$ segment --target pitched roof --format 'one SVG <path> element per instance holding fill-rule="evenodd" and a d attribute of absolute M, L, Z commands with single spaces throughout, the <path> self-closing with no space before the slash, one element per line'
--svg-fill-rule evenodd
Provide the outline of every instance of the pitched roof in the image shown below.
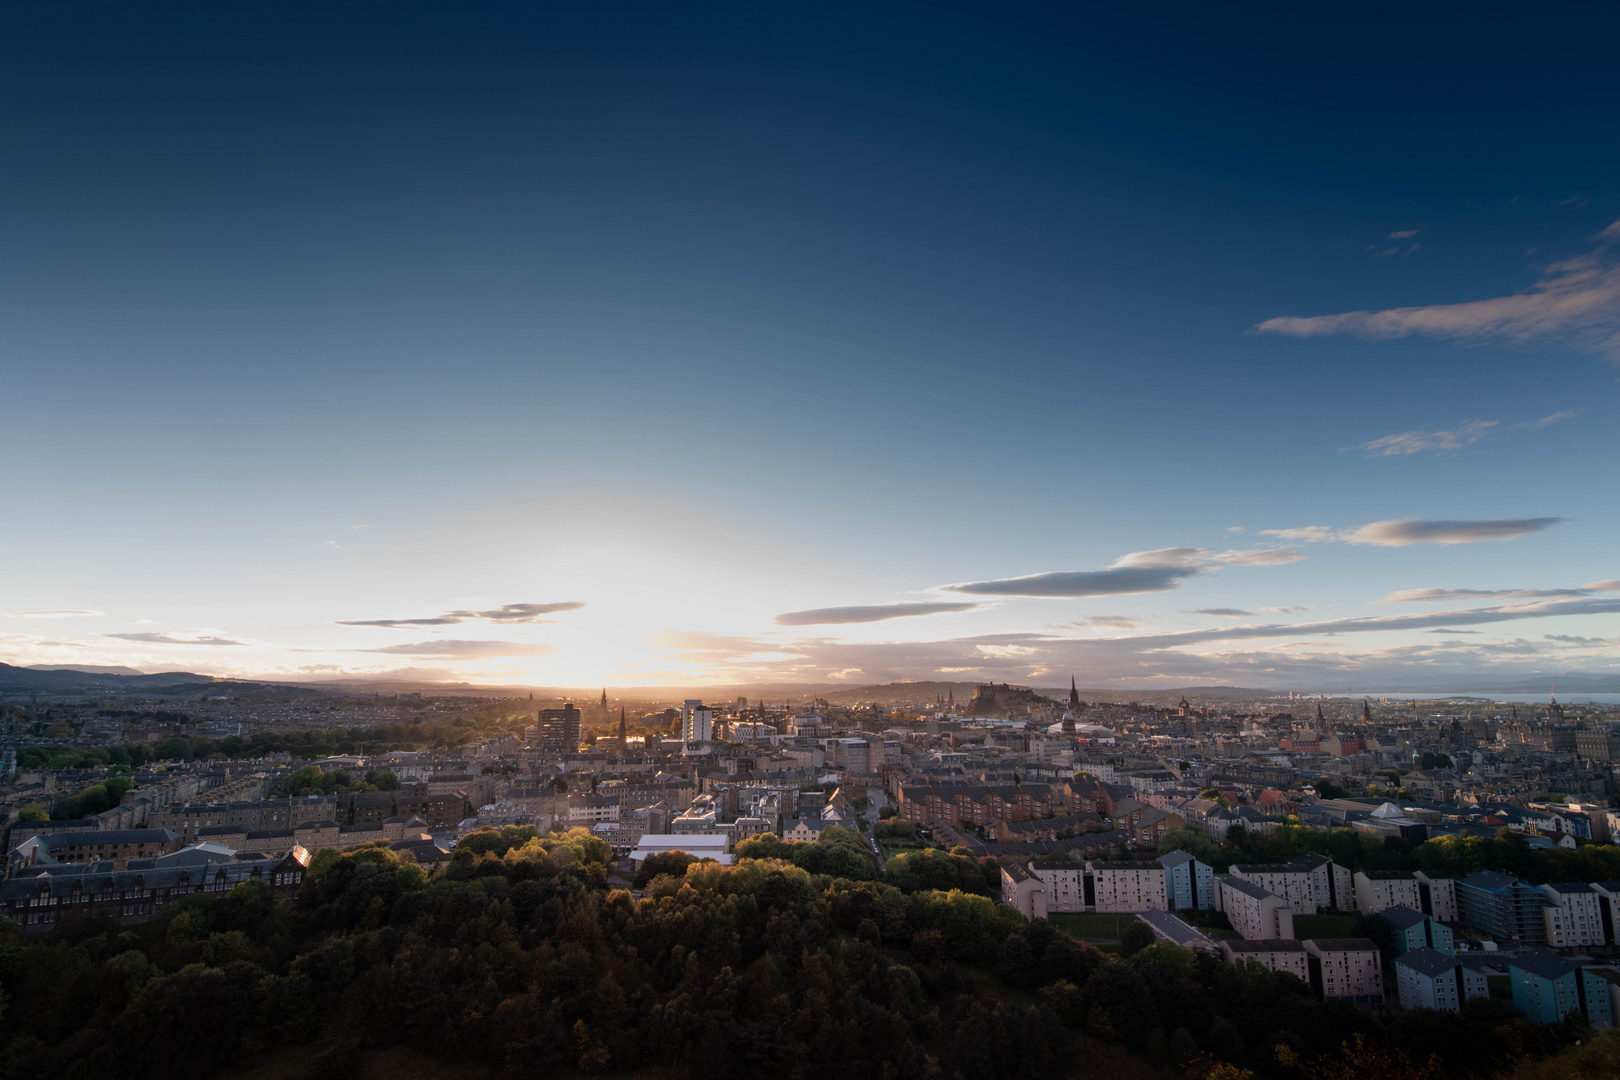
<path fill-rule="evenodd" d="M 1461 965 L 1456 957 L 1432 948 L 1425 946 L 1401 954 L 1394 961 L 1396 965 L 1408 968 L 1430 978 L 1436 977 Z"/>
<path fill-rule="evenodd" d="M 1403 905 L 1396 905 L 1377 913 L 1397 927 L 1395 928 L 1404 930 L 1423 923 L 1428 917 L 1421 912 Z"/>
<path fill-rule="evenodd" d="M 1577 970 L 1580 966 L 1573 961 L 1544 950 L 1536 949 L 1528 949 L 1510 960 L 1510 968 L 1517 968 L 1548 980 L 1557 980 Z"/>

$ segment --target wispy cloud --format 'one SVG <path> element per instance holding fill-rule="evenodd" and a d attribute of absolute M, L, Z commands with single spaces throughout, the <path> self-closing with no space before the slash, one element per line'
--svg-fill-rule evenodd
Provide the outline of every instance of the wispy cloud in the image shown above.
<path fill-rule="evenodd" d="M 1255 566 L 1278 565 L 1304 560 L 1304 554 L 1287 549 L 1258 549 L 1219 551 L 1197 548 L 1169 548 L 1128 554 L 1119 558 L 1107 569 L 1092 571 L 1056 571 L 1020 577 L 946 585 L 944 590 L 975 595 L 1071 598 L 1156 592 L 1179 588 L 1183 580 L 1222 566 Z"/>
<path fill-rule="evenodd" d="M 1420 230 L 1416 229 L 1400 230 L 1391 232 L 1388 238 L 1392 240 L 1406 240 L 1417 236 Z"/>
<path fill-rule="evenodd" d="M 1455 451 L 1484 439 L 1498 426 L 1498 421 L 1478 419 L 1460 423 L 1456 428 L 1448 430 L 1414 430 L 1381 437 L 1353 448 L 1367 451 L 1368 457 L 1403 456 L 1429 450 Z"/>
<path fill-rule="evenodd" d="M 1490 541 L 1509 541 L 1547 529 L 1569 519 L 1545 517 L 1522 519 L 1494 519 L 1473 521 L 1408 519 L 1397 519 L 1375 522 L 1349 529 L 1337 529 L 1327 526 L 1309 526 L 1271 530 L 1262 530 L 1260 534 L 1300 542 L 1333 542 L 1386 547 L 1400 547 L 1423 543 L 1449 545 Z"/>
<path fill-rule="evenodd" d="M 977 609 L 984 605 L 968 602 L 911 602 L 880 605 L 831 607 L 790 612 L 777 615 L 774 620 L 776 624 L 786 626 L 869 623 L 898 618 L 939 614 Z"/>
<path fill-rule="evenodd" d="M 1510 296 L 1453 304 L 1420 306 L 1305 317 L 1286 316 L 1266 320 L 1255 327 L 1255 332 L 1300 337 L 1347 335 L 1378 339 L 1423 335 L 1450 339 L 1469 344 L 1554 338 L 1608 354 L 1620 361 L 1620 230 L 1619 220 L 1600 233 L 1591 252 L 1548 265 L 1539 280 L 1529 290 Z"/>
<path fill-rule="evenodd" d="M 1407 431 L 1381 437 L 1351 448 L 1365 451 L 1367 457 L 1404 456 L 1426 451 L 1455 452 L 1505 431 L 1515 432 L 1540 430 L 1580 414 L 1580 409 L 1569 409 L 1550 414 L 1537 420 L 1512 424 L 1504 428 L 1495 420 L 1476 419 L 1462 422 L 1450 429 Z"/>
<path fill-rule="evenodd" d="M 1446 628 L 1435 628 L 1425 632 L 1432 634 L 1445 635 L 1477 635 L 1482 632 L 1474 630 L 1462 630 Z"/>
<path fill-rule="evenodd" d="M 105 613 L 97 610 L 79 609 L 45 609 L 40 610 L 0 613 L 3 617 L 16 618 L 32 618 L 53 619 L 87 617 L 102 617 Z"/>
<path fill-rule="evenodd" d="M 1584 597 L 1603 592 L 1620 592 L 1620 578 L 1595 582 L 1571 588 L 1482 590 L 1478 589 L 1422 588 L 1396 591 L 1372 603 L 1378 604 L 1405 603 L 1430 603 L 1472 599 L 1551 599 Z"/>
<path fill-rule="evenodd" d="M 533 621 L 546 614 L 575 611 L 583 608 L 585 604 L 581 602 L 556 602 L 554 603 L 516 603 L 503 605 L 498 608 L 480 611 L 455 611 L 446 614 L 471 619 L 481 619 L 505 623 L 519 623 Z"/>
<path fill-rule="evenodd" d="M 523 643 L 489 640 L 446 640 L 419 642 L 358 651 L 371 653 L 467 660 L 513 657 L 535 657 L 552 655 L 557 652 L 557 645 L 537 643 Z"/>
<path fill-rule="evenodd" d="M 1470 627 L 1532 619 L 1620 614 L 1620 598 L 1606 597 L 1496 605 L 1471 609 L 1324 620 L 1309 623 L 1221 626 L 1171 633 L 1077 636 L 1060 633 L 1009 633 L 934 641 L 847 642 L 825 638 L 787 640 L 771 637 L 737 638 L 705 633 L 666 633 L 649 637 L 649 644 L 671 652 L 661 661 L 698 666 L 714 682 L 830 681 L 848 684 L 939 677 L 1032 681 L 1051 677 L 1053 686 L 1070 670 L 1092 685 L 1186 685 L 1191 681 L 1237 682 L 1241 685 L 1369 685 L 1386 676 L 1427 681 L 1456 676 L 1460 688 L 1483 671 L 1502 672 L 1506 663 L 1537 663 L 1537 657 L 1571 645 L 1552 642 L 1465 643 L 1460 636 Z M 1352 635 L 1396 635 L 1430 630 L 1446 633 L 1357 652 L 1330 642 Z M 1595 658 L 1590 667 L 1620 671 L 1620 663 Z M 1509 672 L 1520 676 L 1540 669 L 1519 667 Z"/>
<path fill-rule="evenodd" d="M 112 633 L 101 635 L 108 638 L 144 643 L 183 646 L 246 646 L 250 643 L 210 634 L 172 634 L 157 632 L 139 632 L 137 633 Z"/>
<path fill-rule="evenodd" d="M 578 610 L 586 605 L 581 602 L 556 602 L 552 603 L 515 603 L 488 610 L 458 610 L 446 612 L 441 615 L 416 618 L 345 620 L 337 620 L 337 625 L 395 628 L 410 628 L 455 625 L 471 620 L 483 620 L 509 625 L 514 624 L 547 622 L 541 617 L 548 614 Z"/>
<path fill-rule="evenodd" d="M 1251 617 L 1254 613 L 1246 610 L 1234 608 L 1205 608 L 1201 609 L 1193 609 L 1193 613 L 1233 618 Z"/>
<path fill-rule="evenodd" d="M 1106 629 L 1138 629 L 1142 624 L 1139 620 L 1125 616 L 1094 616 L 1089 619 L 1089 623 L 1093 626 Z"/>

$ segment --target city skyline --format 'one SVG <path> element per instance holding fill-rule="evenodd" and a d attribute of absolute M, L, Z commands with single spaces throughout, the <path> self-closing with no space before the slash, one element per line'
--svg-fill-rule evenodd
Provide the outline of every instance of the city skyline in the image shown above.
<path fill-rule="evenodd" d="M 1570 34 L 1570 16 L 1482 13 L 1465 34 L 1439 15 L 1341 25 L 1312 12 L 1044 14 L 839 5 L 810 11 L 454 12 L 403 7 L 388 24 L 336 11 L 320 30 L 224 10 L 163 27 L 111 10 L 100 35 L 51 10 L 13 17 L 0 114 L 14 166 L 0 177 L 6 418 L 0 563 L 0 663 L 125 666 L 292 680 L 338 675 L 551 686 L 866 685 L 913 679 L 1146 688 L 1219 683 L 1282 690 L 1445 688 L 1620 671 L 1620 507 L 1613 495 L 1620 346 L 1620 206 L 1603 33 Z"/>

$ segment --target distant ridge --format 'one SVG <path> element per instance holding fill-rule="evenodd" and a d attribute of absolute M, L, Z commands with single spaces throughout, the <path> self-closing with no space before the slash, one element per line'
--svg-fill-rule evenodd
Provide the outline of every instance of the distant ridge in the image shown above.
<path fill-rule="evenodd" d="M 186 672 L 177 672 L 122 674 L 81 670 L 70 668 L 40 669 L 0 664 L 0 690 L 70 691 L 80 689 L 143 689 L 167 686 L 212 684 L 218 681 L 214 677 Z"/>
<path fill-rule="evenodd" d="M 40 671 L 62 671 L 89 674 L 138 676 L 145 676 L 146 672 L 125 666 L 65 665 L 40 665 L 27 665 L 27 670 Z"/>

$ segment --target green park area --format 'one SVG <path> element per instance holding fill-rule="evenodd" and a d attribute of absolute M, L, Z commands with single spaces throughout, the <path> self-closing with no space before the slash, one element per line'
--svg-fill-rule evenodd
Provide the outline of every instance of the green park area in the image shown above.
<path fill-rule="evenodd" d="M 1356 922 L 1356 915 L 1295 915 L 1294 920 L 1295 937 L 1299 940 L 1322 938 L 1345 938 L 1354 936 L 1353 928 Z"/>
<path fill-rule="evenodd" d="M 1137 920 L 1133 914 L 1092 913 L 1065 913 L 1050 916 L 1050 923 L 1073 936 L 1087 940 L 1102 941 L 1117 941 L 1123 936 L 1125 929 Z"/>

